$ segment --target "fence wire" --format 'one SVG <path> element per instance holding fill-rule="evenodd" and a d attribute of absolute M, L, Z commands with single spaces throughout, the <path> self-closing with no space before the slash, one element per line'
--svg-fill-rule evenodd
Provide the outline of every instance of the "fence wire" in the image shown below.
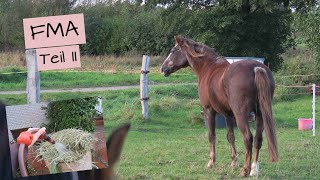
<path fill-rule="evenodd" d="M 276 84 L 277 89 L 276 87 L 275 97 L 292 96 L 298 96 L 312 94 L 312 84 L 316 82 L 320 82 L 320 74 L 309 74 L 307 75 L 275 75 L 274 77 Z M 90 71 L 64 70 L 60 71 L 59 70 L 55 71 L 45 71 L 40 73 L 75 73 L 86 72 L 103 73 L 110 74 L 113 72 L 109 71 Z M 6 72 L 0 73 L 0 80 L 3 74 L 2 79 L 4 78 L 6 82 L 12 78 L 7 77 L 9 78 L 4 77 L 5 75 L 20 74 L 27 74 L 27 71 L 21 71 L 17 72 Z M 181 74 L 177 73 L 172 74 L 175 76 L 195 76 L 194 74 L 184 73 Z M 115 73 L 137 74 L 140 72 L 132 72 L 118 71 Z M 317 90 L 320 87 L 320 86 L 317 86 Z M 172 86 L 176 86 L 174 85 L 169 85 Z M 119 100 L 122 101 L 126 101 L 124 100 Z M 155 73 L 158 74 L 158 72 Z"/>

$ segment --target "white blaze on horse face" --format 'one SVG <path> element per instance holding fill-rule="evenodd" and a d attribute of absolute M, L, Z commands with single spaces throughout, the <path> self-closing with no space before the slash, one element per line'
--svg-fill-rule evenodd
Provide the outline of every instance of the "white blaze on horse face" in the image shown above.
<path fill-rule="evenodd" d="M 161 72 L 164 73 L 165 73 L 163 70 L 163 68 L 167 66 L 168 68 L 167 62 L 171 60 L 170 59 L 171 53 L 170 53 L 165 60 L 162 65 L 160 69 Z"/>
<path fill-rule="evenodd" d="M 171 61 L 172 63 L 171 59 L 172 53 L 170 53 L 167 57 L 165 61 L 164 60 L 164 65 L 168 60 L 170 64 Z"/>
<path fill-rule="evenodd" d="M 167 61 L 168 63 L 167 65 L 170 69 L 171 65 L 172 67 L 174 63 L 173 62 L 171 57 L 172 55 L 172 53 L 170 53 L 166 59 L 164 63 L 164 65 Z"/>

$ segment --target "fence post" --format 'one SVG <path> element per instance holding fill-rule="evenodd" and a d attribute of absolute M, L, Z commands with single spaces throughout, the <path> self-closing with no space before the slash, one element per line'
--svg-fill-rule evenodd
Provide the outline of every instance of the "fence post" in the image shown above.
<path fill-rule="evenodd" d="M 148 98 L 149 100 L 148 93 L 148 75 L 149 71 L 148 70 L 150 62 L 150 57 L 147 55 L 143 55 L 141 71 L 140 80 L 140 94 L 142 109 L 142 114 L 144 119 L 147 119 L 148 117 Z"/>
<path fill-rule="evenodd" d="M 27 69 L 28 70 L 27 75 L 27 88 L 26 86 L 27 94 L 27 100 L 28 104 L 39 103 L 40 103 L 40 74 L 38 70 L 37 59 L 36 54 L 36 50 L 34 49 L 30 49 L 25 51 L 26 55 Z"/>
<path fill-rule="evenodd" d="M 312 111 L 313 117 L 313 130 L 312 128 L 313 132 L 313 136 L 315 136 L 315 131 L 316 131 L 315 127 L 316 123 L 315 125 L 316 117 L 316 84 L 313 84 L 312 88 L 313 90 L 313 98 L 312 105 L 313 113 Z"/>

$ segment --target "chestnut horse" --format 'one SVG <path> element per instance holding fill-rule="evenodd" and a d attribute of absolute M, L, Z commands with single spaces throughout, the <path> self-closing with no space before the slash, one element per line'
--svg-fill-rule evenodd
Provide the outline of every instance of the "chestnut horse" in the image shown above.
<path fill-rule="evenodd" d="M 189 66 L 198 77 L 198 92 L 200 100 L 208 125 L 210 149 L 210 159 L 207 166 L 210 168 L 215 164 L 216 159 L 215 144 L 216 140 L 215 127 L 215 117 L 216 113 L 223 114 L 226 120 L 227 132 L 227 138 L 230 145 L 232 162 L 231 167 L 237 167 L 237 154 L 235 146 L 235 140 L 233 127 L 234 117 L 236 120 L 237 126 L 242 134 L 245 147 L 245 160 L 240 176 L 257 176 L 259 168 L 258 159 L 260 149 L 262 145 L 262 135 L 264 128 L 266 133 L 268 144 L 269 157 L 272 162 L 276 162 L 278 158 L 277 142 L 276 138 L 275 125 L 272 113 L 272 102 L 275 86 L 274 80 L 271 72 L 268 67 L 261 63 L 253 60 L 245 60 L 236 62 L 231 64 L 223 57 L 219 56 L 212 48 L 180 36 L 175 36 L 176 43 L 160 69 L 163 74 L 167 76 L 181 68 Z M 249 120 L 253 113 L 256 118 L 256 133 L 254 139 L 249 127 Z M 253 162 L 251 166 L 253 140 L 254 142 L 254 153 Z"/>

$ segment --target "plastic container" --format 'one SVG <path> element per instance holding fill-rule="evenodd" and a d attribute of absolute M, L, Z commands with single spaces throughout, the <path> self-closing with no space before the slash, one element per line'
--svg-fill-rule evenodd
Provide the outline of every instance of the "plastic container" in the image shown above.
<path fill-rule="evenodd" d="M 226 124 L 224 116 L 218 113 L 217 113 L 215 117 L 215 127 L 218 128 L 226 128 Z M 202 110 L 201 113 L 203 116 L 204 123 L 206 128 L 208 127 L 207 120 L 206 122 L 205 116 Z M 233 124 L 235 128 L 237 125 L 235 121 L 234 122 Z"/>
<path fill-rule="evenodd" d="M 299 118 L 298 121 L 298 129 L 301 130 L 312 130 L 313 126 L 313 120 L 311 119 L 303 118 Z"/>

